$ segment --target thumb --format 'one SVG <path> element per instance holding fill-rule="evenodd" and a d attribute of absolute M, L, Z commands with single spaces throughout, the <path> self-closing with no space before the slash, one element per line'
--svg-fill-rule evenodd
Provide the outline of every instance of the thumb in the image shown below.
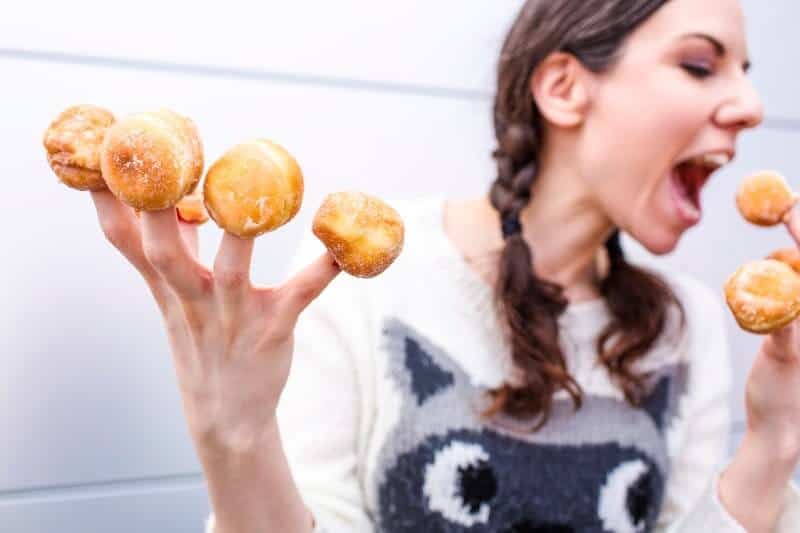
<path fill-rule="evenodd" d="M 768 356 L 779 361 L 786 363 L 794 361 L 798 359 L 798 351 L 800 351 L 800 332 L 798 332 L 799 322 L 796 320 L 770 334 L 765 339 L 763 347 L 764 353 Z"/>
<path fill-rule="evenodd" d="M 328 285 L 339 273 L 341 269 L 331 254 L 327 251 L 292 277 L 281 289 L 287 296 L 288 311 L 292 317 L 296 317 L 316 298 L 317 298 Z"/>

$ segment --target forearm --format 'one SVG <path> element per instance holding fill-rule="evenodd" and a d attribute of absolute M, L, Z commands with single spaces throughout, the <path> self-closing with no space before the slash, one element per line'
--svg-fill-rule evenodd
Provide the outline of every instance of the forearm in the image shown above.
<path fill-rule="evenodd" d="M 275 532 L 308 533 L 312 530 L 312 517 L 305 505 L 295 484 L 283 449 L 278 428 L 276 422 L 265 433 L 264 441 L 250 451 L 233 454 L 222 454 L 200 453 L 208 485 L 209 496 L 216 520 L 215 533 L 271 533 Z"/>
<path fill-rule="evenodd" d="M 788 483 L 798 460 L 798 452 L 794 445 L 776 442 L 769 442 L 751 432 L 747 432 L 730 464 L 723 473 L 720 480 L 719 491 L 720 500 L 731 515 L 750 533 L 766 533 L 771 531 L 778 517 L 785 498 Z"/>

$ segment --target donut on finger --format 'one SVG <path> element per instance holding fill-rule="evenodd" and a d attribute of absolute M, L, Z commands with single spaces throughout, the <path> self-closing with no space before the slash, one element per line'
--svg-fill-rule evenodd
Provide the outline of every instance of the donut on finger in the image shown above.
<path fill-rule="evenodd" d="M 186 223 L 203 224 L 210 218 L 208 212 L 204 204 L 203 189 L 197 186 L 194 191 L 185 196 L 176 204 L 178 218 Z"/>
<path fill-rule="evenodd" d="M 108 187 L 121 201 L 136 209 L 149 211 L 165 209 L 176 205 L 182 198 L 196 187 L 203 170 L 203 149 L 197 128 L 191 120 L 170 110 L 163 109 L 158 111 L 133 114 L 115 123 L 106 133 L 100 156 L 101 171 Z"/>
<path fill-rule="evenodd" d="M 766 258 L 773 259 L 784 262 L 792 268 L 796 272 L 800 274 L 800 251 L 795 247 L 788 247 L 775 250 Z"/>
<path fill-rule="evenodd" d="M 82 104 L 69 107 L 58 115 L 46 130 L 43 136 L 43 144 L 46 150 L 48 164 L 61 182 L 71 188 L 78 190 L 99 191 L 107 188 L 101 172 L 100 161 L 100 149 L 107 130 L 115 121 L 114 115 L 106 109 L 94 105 Z"/>
<path fill-rule="evenodd" d="M 322 242 L 342 269 L 353 276 L 365 278 L 377 276 L 389 267 L 399 255 L 403 247 L 404 239 L 404 225 L 398 212 L 379 198 L 358 192 L 338 192 L 327 196 L 315 215 L 312 227 L 312 231 Z"/>
<path fill-rule="evenodd" d="M 800 315 L 800 275 L 784 262 L 772 259 L 766 259 L 748 262 L 739 267 L 725 282 L 724 291 L 727 304 L 741 328 L 752 333 L 764 334 L 769 333 L 786 325 Z"/>
<path fill-rule="evenodd" d="M 751 223 L 761 226 L 772 226 L 781 222 L 784 216 L 795 204 L 797 197 L 781 174 L 770 171 L 762 171 L 753 174 L 744 179 L 737 190 L 736 199 L 736 204 L 742 216 Z"/>
<path fill-rule="evenodd" d="M 260 139 L 242 143 L 230 149 L 210 167 L 204 182 L 205 205 L 211 218 L 225 231 L 244 238 L 251 238 L 276 229 L 290 221 L 298 212 L 302 202 L 304 187 L 302 172 L 294 157 L 283 147 L 271 140 Z"/>

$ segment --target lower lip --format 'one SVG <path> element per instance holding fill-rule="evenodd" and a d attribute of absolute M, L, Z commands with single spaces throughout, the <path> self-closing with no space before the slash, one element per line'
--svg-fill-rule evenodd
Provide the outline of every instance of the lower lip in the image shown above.
<path fill-rule="evenodd" d="M 669 178 L 671 195 L 676 208 L 676 212 L 683 222 L 689 225 L 696 225 L 701 219 L 702 215 L 701 211 L 696 208 L 689 199 L 685 197 L 678 185 L 676 176 L 672 173 Z"/>

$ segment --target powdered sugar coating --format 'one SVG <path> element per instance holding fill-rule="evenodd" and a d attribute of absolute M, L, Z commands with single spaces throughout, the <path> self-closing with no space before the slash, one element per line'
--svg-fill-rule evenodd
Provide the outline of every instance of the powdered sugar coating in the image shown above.
<path fill-rule="evenodd" d="M 764 226 L 770 226 L 780 223 L 785 213 L 796 203 L 795 195 L 782 175 L 772 171 L 761 171 L 748 176 L 739 186 L 736 196 L 736 203 L 740 212 L 745 219 L 754 224 Z"/>
<path fill-rule="evenodd" d="M 107 130 L 114 122 L 115 118 L 111 112 L 99 107 L 85 104 L 72 106 L 63 111 L 49 126 L 43 135 L 43 143 L 46 150 L 48 163 L 61 182 L 74 189 L 98 191 L 106 188 L 100 169 L 100 148 Z"/>
<path fill-rule="evenodd" d="M 195 188 L 201 174 L 203 162 L 202 147 L 196 128 L 191 121 L 169 110 L 133 114 L 120 121 L 107 131 L 101 153 L 101 167 L 109 188 L 119 199 L 138 210 L 158 210 L 173 206 L 184 196 Z"/>
<path fill-rule="evenodd" d="M 358 192 L 349 191 L 333 193 L 327 196 L 315 215 L 312 227 L 313 233 L 320 239 L 343 270 L 354 276 L 367 278 L 376 276 L 388 268 L 401 253 L 404 242 L 404 225 L 397 211 L 379 198 Z"/>
<path fill-rule="evenodd" d="M 800 315 L 800 276 L 785 263 L 771 259 L 750 261 L 738 268 L 726 281 L 724 288 L 726 301 L 740 326 L 745 330 L 756 333 L 767 333 L 786 325 Z"/>

